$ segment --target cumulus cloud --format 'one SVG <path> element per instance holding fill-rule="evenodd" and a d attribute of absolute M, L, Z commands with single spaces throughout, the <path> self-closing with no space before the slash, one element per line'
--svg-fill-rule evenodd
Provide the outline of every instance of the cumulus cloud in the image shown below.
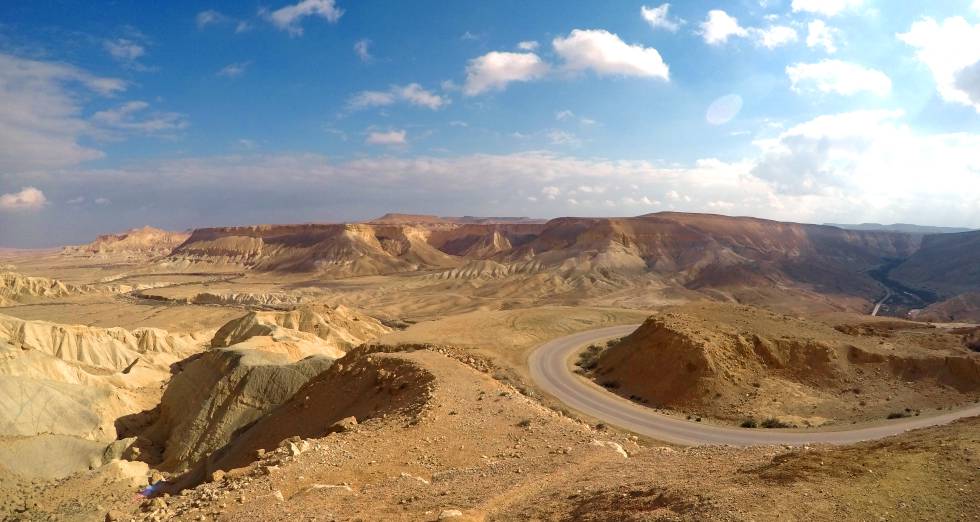
<path fill-rule="evenodd" d="M 705 42 L 711 45 L 720 45 L 726 43 L 730 37 L 745 37 L 749 36 L 749 31 L 739 25 L 738 20 L 734 17 L 722 10 L 710 10 L 706 20 L 700 24 L 701 31 L 700 32 Z"/>
<path fill-rule="evenodd" d="M 828 17 L 832 17 L 847 11 L 856 9 L 860 7 L 864 4 L 864 0 L 793 0 L 791 9 L 795 12 L 807 12 Z"/>
<path fill-rule="evenodd" d="M 808 32 L 806 42 L 809 48 L 823 47 L 826 52 L 833 54 L 838 50 L 835 43 L 837 30 L 830 27 L 822 20 L 815 20 L 808 23 Z"/>
<path fill-rule="evenodd" d="M 463 87 L 464 95 L 472 96 L 495 90 L 503 90 L 509 83 L 530 81 L 543 77 L 549 70 L 548 65 L 537 55 L 533 53 L 519 53 L 494 51 L 471 60 L 468 64 L 466 71 L 466 81 Z"/>
<path fill-rule="evenodd" d="M 348 102 L 349 107 L 356 110 L 370 107 L 389 106 L 398 102 L 402 102 L 435 110 L 440 109 L 451 102 L 448 98 L 434 93 L 425 89 L 416 82 L 403 86 L 394 85 L 386 91 L 363 91 L 354 95 Z"/>
<path fill-rule="evenodd" d="M 369 63 L 373 61 L 373 57 L 370 51 L 371 39 L 361 39 L 355 43 L 353 48 L 355 53 L 360 60 L 365 63 Z"/>
<path fill-rule="evenodd" d="M 972 25 L 963 18 L 958 16 L 945 19 L 941 23 L 932 18 L 924 18 L 915 22 L 907 32 L 898 35 L 899 39 L 917 50 L 916 58 L 930 69 L 940 96 L 943 100 L 973 107 L 976 111 L 980 113 L 980 86 L 977 81 L 978 69 L 980 65 L 980 24 Z"/>
<path fill-rule="evenodd" d="M 565 61 L 564 66 L 567 70 L 576 71 L 591 70 L 600 75 L 614 75 L 658 78 L 669 81 L 669 69 L 656 49 L 625 43 L 616 35 L 604 30 L 587 30 L 575 29 L 566 37 L 556 37 L 552 43 L 555 52 Z"/>
<path fill-rule="evenodd" d="M 41 208 L 47 203 L 47 199 L 41 190 L 33 187 L 25 187 L 19 192 L 0 195 L 0 210 L 5 211 L 24 211 L 37 210 Z"/>
<path fill-rule="evenodd" d="M 525 51 L 536 51 L 540 44 L 536 41 L 522 41 L 517 44 L 517 49 Z"/>
<path fill-rule="evenodd" d="M 290 36 L 300 36 L 304 33 L 300 24 L 303 18 L 314 16 L 322 18 L 331 23 L 337 23 L 345 11 L 337 6 L 335 0 L 302 0 L 296 4 L 283 7 L 274 11 L 261 10 L 260 14 L 279 29 L 288 32 Z"/>
<path fill-rule="evenodd" d="M 890 94 L 892 83 L 889 77 L 880 71 L 849 62 L 826 59 L 816 63 L 798 63 L 787 67 L 786 72 L 790 80 L 792 89 L 797 92 L 817 91 L 825 93 L 834 93 L 847 96 L 863 93 L 869 93 L 879 96 L 884 96 Z"/>
<path fill-rule="evenodd" d="M 113 96 L 126 88 L 125 82 L 112 78 L 97 76 L 69 65 L 31 60 L 0 53 L 0 172 L 7 174 L 36 169 L 60 168 L 102 157 L 102 152 L 80 144 L 79 140 L 92 131 L 92 125 L 82 117 L 81 99 L 90 92 L 102 96 Z"/>
<path fill-rule="evenodd" d="M 818 198 L 837 208 L 839 212 L 885 222 L 900 220 L 945 223 L 977 223 L 980 218 L 980 186 L 976 182 L 980 169 L 980 159 L 975 151 L 980 149 L 980 135 L 963 133 L 929 134 L 916 132 L 906 124 L 902 111 L 860 111 L 819 117 L 786 130 L 774 139 L 758 142 L 762 153 L 751 173 L 773 185 L 779 194 Z"/>
<path fill-rule="evenodd" d="M 245 62 L 233 63 L 221 68 L 216 74 L 218 76 L 230 78 L 236 78 L 242 76 L 251 64 L 250 60 Z"/>
<path fill-rule="evenodd" d="M 798 39 L 797 31 L 791 27 L 787 26 L 771 26 L 765 29 L 750 29 L 750 32 L 754 35 L 756 40 L 759 45 L 768 49 L 772 49 L 796 42 Z"/>
<path fill-rule="evenodd" d="M 388 132 L 376 131 L 369 132 L 367 137 L 365 143 L 373 145 L 383 145 L 387 146 L 400 145 L 405 145 L 407 142 L 407 133 L 403 130 L 393 130 Z"/>
<path fill-rule="evenodd" d="M 142 101 L 131 101 L 113 108 L 97 112 L 93 115 L 92 120 L 102 126 L 112 130 L 128 131 L 145 134 L 166 134 L 185 129 L 188 125 L 187 117 L 182 114 L 170 112 L 147 111 L 149 103 Z"/>
<path fill-rule="evenodd" d="M 646 22 L 654 29 L 664 29 L 671 32 L 676 32 L 684 21 L 671 19 L 668 14 L 670 6 L 669 2 L 654 8 L 645 6 L 641 6 L 641 15 Z"/>

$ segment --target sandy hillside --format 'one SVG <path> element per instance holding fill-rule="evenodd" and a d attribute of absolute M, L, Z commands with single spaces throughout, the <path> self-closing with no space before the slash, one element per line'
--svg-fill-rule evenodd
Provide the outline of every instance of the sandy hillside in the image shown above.
<path fill-rule="evenodd" d="M 869 318 L 861 323 L 848 316 L 826 316 L 819 322 L 748 307 L 719 304 L 699 304 L 669 308 L 650 317 L 637 331 L 604 351 L 587 366 L 593 379 L 617 393 L 649 405 L 733 421 L 775 419 L 801 426 L 880 418 L 893 414 L 908 415 L 941 407 L 950 401 L 969 404 L 980 398 L 980 355 L 967 348 L 960 333 L 912 322 Z"/>

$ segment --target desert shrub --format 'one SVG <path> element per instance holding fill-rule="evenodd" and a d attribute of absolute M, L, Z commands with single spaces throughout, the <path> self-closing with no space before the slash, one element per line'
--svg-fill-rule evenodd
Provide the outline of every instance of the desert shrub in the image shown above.
<path fill-rule="evenodd" d="M 763 428 L 772 429 L 785 428 L 789 428 L 790 425 L 779 420 L 780 419 L 770 417 L 764 420 L 761 425 Z"/>
<path fill-rule="evenodd" d="M 758 426 L 757 422 L 754 419 L 750 418 L 745 420 L 739 425 L 743 428 L 757 428 Z"/>
<path fill-rule="evenodd" d="M 892 412 L 887 415 L 887 419 L 891 420 L 892 419 L 897 419 L 904 418 L 909 416 L 908 413 L 904 412 Z"/>
<path fill-rule="evenodd" d="M 519 422 L 518 422 L 517 426 L 523 428 L 530 428 L 532 423 L 530 419 L 524 419 Z"/>

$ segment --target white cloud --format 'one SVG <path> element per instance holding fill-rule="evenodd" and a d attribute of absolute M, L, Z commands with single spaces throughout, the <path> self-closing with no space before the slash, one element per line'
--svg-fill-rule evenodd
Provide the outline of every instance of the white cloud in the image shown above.
<path fill-rule="evenodd" d="M 823 47 L 825 51 L 831 54 L 835 53 L 837 49 L 835 41 L 837 30 L 828 26 L 823 20 L 813 20 L 808 25 L 808 33 L 806 41 L 808 47 L 812 48 Z"/>
<path fill-rule="evenodd" d="M 522 41 L 517 44 L 517 48 L 524 51 L 534 51 L 538 49 L 539 45 L 538 41 Z"/>
<path fill-rule="evenodd" d="M 706 20 L 700 24 L 701 34 L 705 42 L 711 45 L 718 45 L 726 43 L 730 37 L 746 37 L 750 34 L 748 30 L 740 26 L 737 19 L 729 15 L 724 10 L 710 10 Z"/>
<path fill-rule="evenodd" d="M 370 107 L 389 106 L 401 101 L 417 106 L 425 107 L 434 110 L 439 109 L 450 103 L 449 99 L 422 88 L 418 83 L 412 83 L 404 86 L 393 85 L 388 91 L 363 91 L 353 96 L 348 103 L 349 107 L 356 110 Z"/>
<path fill-rule="evenodd" d="M 849 220 L 889 222 L 903 221 L 950 224 L 980 224 L 980 184 L 975 183 L 980 167 L 980 136 L 967 134 L 928 135 L 911 132 L 896 113 L 849 118 L 829 116 L 798 125 L 766 142 L 760 152 L 738 161 L 700 160 L 692 164 L 666 165 L 661 162 L 587 158 L 544 152 L 395 157 L 388 155 L 335 161 L 317 154 L 240 155 L 128 163 L 124 168 L 77 170 L 57 178 L 62 194 L 96 194 L 112 200 L 114 213 L 99 219 L 120 227 L 120 216 L 137 216 L 142 221 L 187 216 L 173 226 L 182 227 L 207 222 L 301 222 L 316 219 L 326 204 L 341 219 L 365 218 L 404 206 L 405 194 L 411 194 L 414 209 L 443 214 L 526 214 L 529 207 L 540 217 L 578 213 L 624 215 L 637 212 L 635 208 L 607 208 L 604 202 L 643 195 L 662 200 L 665 210 L 710 211 L 712 201 L 734 204 L 727 212 L 782 220 L 818 222 Z M 21 231 L 0 227 L 7 245 L 15 242 Z M 220 191 L 236 204 L 216 205 L 213 194 Z M 63 215 L 45 212 L 53 229 Z M 526 206 L 529 194 L 540 199 L 533 207 Z M 17 188 L 31 184 L 17 179 Z M 583 185 L 593 192 L 578 192 Z M 146 197 L 131 198 L 137 191 Z"/>
<path fill-rule="evenodd" d="M 252 30 L 252 25 L 248 22 L 243 20 L 236 23 L 235 33 L 237 34 L 246 32 Z"/>
<path fill-rule="evenodd" d="M 796 30 L 788 26 L 771 26 L 766 29 L 751 29 L 750 32 L 754 35 L 758 44 L 768 49 L 772 49 L 786 45 L 798 41 L 798 35 Z"/>
<path fill-rule="evenodd" d="M 199 29 L 203 29 L 209 25 L 217 24 L 227 19 L 223 14 L 215 10 L 206 10 L 198 13 L 195 18 L 196 24 Z"/>
<path fill-rule="evenodd" d="M 931 18 L 925 18 L 915 22 L 907 33 L 899 34 L 897 38 L 917 49 L 916 58 L 928 67 L 932 73 L 939 94 L 944 100 L 973 107 L 976 111 L 980 113 L 980 24 L 972 25 L 961 17 L 950 17 L 940 23 Z"/>
<path fill-rule="evenodd" d="M 92 125 L 83 118 L 80 102 L 90 92 L 105 96 L 111 96 L 125 89 L 126 83 L 118 79 L 96 76 L 70 65 L 30 60 L 0 53 L 0 173 L 0 178 L 13 173 L 37 169 L 60 168 L 102 157 L 102 152 L 80 144 L 79 139 L 92 132 Z"/>
<path fill-rule="evenodd" d="M 95 204 L 101 206 L 106 206 L 110 204 L 111 204 L 111 200 L 107 198 L 103 197 L 97 197 L 94 201 Z"/>
<path fill-rule="evenodd" d="M 355 43 L 353 48 L 355 53 L 362 62 L 367 63 L 373 61 L 373 57 L 370 52 L 370 46 L 372 42 L 368 39 L 361 39 Z"/>
<path fill-rule="evenodd" d="M 980 0 L 974 0 L 971 6 L 972 11 L 977 14 L 980 14 Z"/>
<path fill-rule="evenodd" d="M 651 77 L 669 80 L 669 69 L 656 49 L 626 44 L 616 35 L 604 30 L 585 30 L 575 29 L 566 37 L 557 37 L 552 42 L 555 52 L 564 59 L 566 69 L 574 71 L 591 70 L 600 75 L 613 75 Z"/>
<path fill-rule="evenodd" d="M 645 6 L 641 6 L 641 15 L 653 29 L 664 29 L 671 32 L 676 32 L 683 21 L 670 19 L 668 11 L 670 7 L 670 3 L 666 3 L 654 8 Z"/>
<path fill-rule="evenodd" d="M 891 222 L 901 219 L 916 222 L 977 223 L 980 217 L 980 184 L 975 182 L 980 172 L 980 135 L 963 133 L 927 134 L 916 132 L 904 122 L 902 111 L 860 111 L 822 116 L 788 129 L 776 138 L 759 142 L 762 153 L 751 173 L 772 184 L 780 194 L 811 197 L 828 204 L 827 212 L 855 215 L 867 220 Z"/>
<path fill-rule="evenodd" d="M 331 23 L 337 23 L 345 11 L 337 6 L 335 0 L 302 0 L 296 4 L 287 6 L 270 12 L 263 10 L 259 12 L 274 25 L 281 30 L 287 31 L 292 36 L 299 36 L 303 35 L 303 29 L 299 24 L 303 18 L 311 16 L 321 17 Z"/>
<path fill-rule="evenodd" d="M 493 90 L 503 90 L 510 82 L 525 82 L 540 78 L 546 74 L 549 68 L 535 53 L 526 53 L 498 52 L 494 51 L 470 60 L 466 70 L 467 76 L 463 91 L 469 97 Z"/>
<path fill-rule="evenodd" d="M 845 11 L 854 10 L 860 7 L 864 4 L 864 0 L 793 0 L 792 5 L 793 12 L 806 12 L 829 17 L 835 16 Z"/>
<path fill-rule="evenodd" d="M 42 191 L 33 187 L 25 187 L 19 192 L 0 195 L 0 210 L 5 211 L 22 211 L 37 210 L 43 207 L 48 201 Z"/>
<path fill-rule="evenodd" d="M 146 134 L 168 134 L 185 128 L 189 125 L 186 118 L 183 114 L 171 112 L 144 112 L 150 107 L 146 101 L 130 101 L 115 108 L 96 112 L 91 119 L 100 125 L 110 129 L 134 132 Z"/>
<path fill-rule="evenodd" d="M 386 132 L 373 131 L 368 134 L 365 143 L 373 145 L 383 145 L 387 146 L 400 145 L 405 145 L 407 141 L 406 131 L 402 130 L 394 130 Z"/>
<path fill-rule="evenodd" d="M 888 95 L 891 90 L 892 83 L 889 77 L 880 71 L 849 62 L 826 59 L 816 63 L 798 63 L 787 67 L 786 72 L 790 80 L 792 89 L 797 92 L 805 92 L 814 90 L 826 93 L 833 93 L 848 96 L 865 92 L 880 96 Z"/>
<path fill-rule="evenodd" d="M 555 113 L 555 119 L 559 121 L 564 121 L 570 119 L 574 117 L 574 113 L 570 110 L 562 110 Z"/>
<path fill-rule="evenodd" d="M 145 69 L 145 66 L 139 63 L 138 59 L 145 55 L 145 47 L 135 41 L 123 38 L 113 40 L 107 40 L 103 42 L 103 46 L 110 56 L 125 66 L 135 69 Z"/>
<path fill-rule="evenodd" d="M 250 60 L 246 62 L 235 63 L 227 65 L 219 70 L 216 74 L 218 76 L 230 78 L 235 78 L 244 74 L 251 63 Z"/>

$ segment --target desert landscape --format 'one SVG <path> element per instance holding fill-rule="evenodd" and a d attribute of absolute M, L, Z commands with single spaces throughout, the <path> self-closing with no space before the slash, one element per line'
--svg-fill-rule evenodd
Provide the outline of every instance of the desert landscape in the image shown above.
<path fill-rule="evenodd" d="M 4 342 L 1 459 L 3 509 L 10 520 L 237 520 L 243 517 L 438 520 L 576 519 L 769 519 L 775 509 L 793 509 L 799 519 L 973 517 L 980 454 L 976 421 L 980 411 L 980 328 L 964 316 L 928 321 L 929 308 L 901 317 L 871 314 L 890 289 L 871 275 L 883 265 L 897 282 L 961 300 L 971 287 L 919 272 L 935 236 L 898 232 L 863 231 L 706 214 L 657 213 L 633 218 L 478 219 L 389 214 L 369 222 L 315 225 L 268 225 L 171 232 L 146 227 L 100 237 L 88 244 L 49 250 L 2 252 L 0 333 Z M 762 494 L 772 505 L 749 502 Z"/>
<path fill-rule="evenodd" d="M 0 522 L 387 522 L 980 521 L 980 1 L 774 0 L 680 2 L 298 0 L 52 0 L 0 2 Z"/>

